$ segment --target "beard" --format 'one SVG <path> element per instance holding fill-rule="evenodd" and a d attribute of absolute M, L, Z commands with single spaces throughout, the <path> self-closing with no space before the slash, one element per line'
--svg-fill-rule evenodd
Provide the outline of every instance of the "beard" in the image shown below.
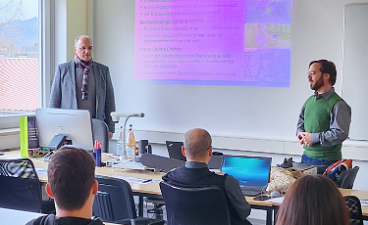
<path fill-rule="evenodd" d="M 314 84 L 312 83 L 310 84 L 310 88 L 315 91 L 316 91 L 322 87 L 324 85 L 323 74 L 321 74 L 321 76 Z"/>

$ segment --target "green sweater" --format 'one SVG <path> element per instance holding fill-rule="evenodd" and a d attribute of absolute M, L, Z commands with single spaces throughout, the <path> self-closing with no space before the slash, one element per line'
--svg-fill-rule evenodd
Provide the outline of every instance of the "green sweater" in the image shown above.
<path fill-rule="evenodd" d="M 335 93 L 333 93 L 328 99 L 322 98 L 317 99 L 314 95 L 308 98 L 305 104 L 304 119 L 304 129 L 306 132 L 315 133 L 324 132 L 330 130 L 331 113 L 336 102 L 337 102 L 343 99 Z M 313 145 L 309 147 L 304 144 L 304 154 L 311 158 L 315 158 L 325 160 L 336 160 L 336 161 L 341 159 L 341 144 L 336 145 L 329 147 L 322 146 L 318 143 Z"/>

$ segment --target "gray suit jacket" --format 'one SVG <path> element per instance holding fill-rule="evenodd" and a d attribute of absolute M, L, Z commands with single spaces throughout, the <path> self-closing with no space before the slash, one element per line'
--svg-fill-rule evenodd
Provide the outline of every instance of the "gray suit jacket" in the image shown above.
<path fill-rule="evenodd" d="M 76 85 L 75 76 L 76 70 L 74 60 L 58 65 L 55 74 L 54 80 L 52 86 L 49 107 L 53 108 L 78 109 L 77 103 L 76 90 Z M 93 73 L 95 78 L 96 86 L 96 118 L 105 121 L 109 128 L 110 133 L 115 131 L 115 125 L 110 114 L 111 112 L 115 111 L 115 105 L 114 92 L 112 83 L 108 67 L 97 62 L 93 62 Z"/>

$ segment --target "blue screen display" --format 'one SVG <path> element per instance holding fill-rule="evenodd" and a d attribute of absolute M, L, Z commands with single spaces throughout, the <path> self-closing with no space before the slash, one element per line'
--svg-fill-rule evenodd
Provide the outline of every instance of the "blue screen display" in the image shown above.
<path fill-rule="evenodd" d="M 222 168 L 222 172 L 226 173 L 233 176 L 238 180 L 240 185 L 249 186 L 264 186 L 268 184 L 269 178 L 270 169 L 272 158 L 262 158 L 242 157 L 238 157 L 224 156 Z"/>

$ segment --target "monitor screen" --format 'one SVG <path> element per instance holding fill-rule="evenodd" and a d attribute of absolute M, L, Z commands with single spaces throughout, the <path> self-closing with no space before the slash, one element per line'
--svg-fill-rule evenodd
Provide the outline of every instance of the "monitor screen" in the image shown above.
<path fill-rule="evenodd" d="M 71 146 L 91 151 L 93 148 L 93 143 L 91 123 L 91 118 L 90 114 L 88 110 L 76 110 L 53 108 L 40 108 L 36 110 L 36 116 L 37 126 L 39 134 L 39 141 L 40 147 L 47 147 L 55 135 L 62 134 L 67 136 L 67 140 L 71 140 L 72 142 Z"/>
<path fill-rule="evenodd" d="M 222 172 L 232 175 L 233 177 L 237 179 L 240 185 L 249 186 L 257 186 L 259 187 L 267 185 L 269 182 L 269 178 L 272 158 L 266 157 L 258 157 L 236 156 L 224 156 L 223 159 Z"/>

